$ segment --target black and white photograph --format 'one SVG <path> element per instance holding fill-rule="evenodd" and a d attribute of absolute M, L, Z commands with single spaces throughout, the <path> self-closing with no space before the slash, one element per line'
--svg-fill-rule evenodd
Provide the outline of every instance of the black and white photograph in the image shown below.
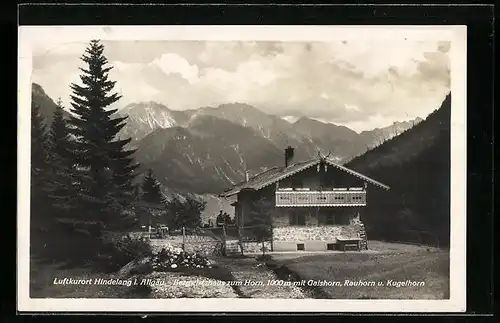
<path fill-rule="evenodd" d="M 325 312 L 465 310 L 465 151 L 466 115 L 465 96 L 465 26 L 233 26 L 126 26 L 19 27 L 18 186 L 18 307 L 28 311 L 294 311 Z"/>

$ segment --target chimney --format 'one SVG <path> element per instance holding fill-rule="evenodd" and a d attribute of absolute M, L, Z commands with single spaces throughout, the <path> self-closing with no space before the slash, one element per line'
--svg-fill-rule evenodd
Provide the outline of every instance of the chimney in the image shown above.
<path fill-rule="evenodd" d="M 245 172 L 245 182 L 248 182 L 249 180 L 249 173 L 247 169 Z"/>
<path fill-rule="evenodd" d="M 285 150 L 285 167 L 287 167 L 291 164 L 292 164 L 294 156 L 294 148 L 293 148 L 290 146 L 288 146 Z"/>

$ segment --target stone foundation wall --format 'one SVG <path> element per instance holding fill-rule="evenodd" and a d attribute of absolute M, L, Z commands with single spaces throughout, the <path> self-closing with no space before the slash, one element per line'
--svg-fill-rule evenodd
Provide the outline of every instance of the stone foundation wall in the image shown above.
<path fill-rule="evenodd" d="M 357 238 L 358 235 L 356 227 L 351 225 L 339 226 L 334 225 L 328 226 L 324 226 L 297 226 L 277 227 L 273 228 L 273 240 L 276 241 L 298 241 L 296 242 L 315 240 L 336 242 L 337 237 L 350 238 Z"/>
<path fill-rule="evenodd" d="M 261 253 L 262 251 L 262 243 L 260 242 L 244 242 L 246 243 L 242 243 L 243 249 L 244 252 L 253 253 Z M 271 242 L 266 242 L 265 241 L 264 246 L 266 252 L 271 251 Z"/>
<path fill-rule="evenodd" d="M 222 242 L 210 238 L 197 241 L 191 241 L 187 240 L 183 249 L 187 252 L 193 252 L 201 254 L 206 256 L 211 255 L 215 255 L 219 254 L 222 249 Z M 151 244 L 154 251 L 160 251 L 164 245 L 168 244 L 179 248 L 183 248 L 182 237 L 175 239 L 151 239 Z"/>
<path fill-rule="evenodd" d="M 342 210 L 348 219 L 349 224 L 343 225 L 323 225 L 318 223 L 318 219 L 315 213 L 305 209 L 304 213 L 306 216 L 306 226 L 290 226 L 290 212 L 296 212 L 301 210 L 296 209 L 282 208 L 276 208 L 272 214 L 273 224 L 273 241 L 280 241 L 298 242 L 305 241 L 323 241 L 336 242 L 337 237 L 350 238 L 359 238 L 359 226 L 360 222 L 359 210 L 355 208 Z"/>
<path fill-rule="evenodd" d="M 214 242 L 202 244 L 197 243 L 195 244 L 186 244 L 185 247 L 185 251 L 190 252 L 194 252 L 205 256 L 217 254 L 222 247 L 222 243 L 220 242 L 214 241 Z"/>

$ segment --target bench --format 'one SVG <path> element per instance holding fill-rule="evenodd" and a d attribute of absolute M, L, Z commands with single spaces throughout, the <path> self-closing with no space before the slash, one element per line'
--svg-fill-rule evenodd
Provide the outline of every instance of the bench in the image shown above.
<path fill-rule="evenodd" d="M 360 249 L 360 245 L 361 239 L 359 238 L 350 238 L 352 239 L 346 238 L 337 238 L 337 241 L 340 247 L 340 250 L 346 251 L 350 250 L 359 251 Z"/>
<path fill-rule="evenodd" d="M 345 243 L 347 244 L 343 244 L 343 251 L 347 251 L 350 250 L 355 251 L 359 250 L 359 246 L 358 243 Z"/>

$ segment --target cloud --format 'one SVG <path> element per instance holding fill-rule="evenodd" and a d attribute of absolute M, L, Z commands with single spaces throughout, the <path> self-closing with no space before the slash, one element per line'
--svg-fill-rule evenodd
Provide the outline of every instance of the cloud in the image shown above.
<path fill-rule="evenodd" d="M 354 121 L 342 123 L 337 123 L 337 124 L 345 126 L 353 130 L 358 132 L 362 132 L 363 130 L 379 128 L 382 128 L 392 124 L 393 120 L 389 118 L 383 116 L 379 114 L 370 115 L 370 116 L 364 120 L 358 121 Z M 328 122 L 331 120 L 321 120 L 324 122 Z"/>
<path fill-rule="evenodd" d="M 117 105 L 122 106 L 131 102 L 155 100 L 175 109 L 185 109 L 217 105 L 230 102 L 243 102 L 255 105 L 269 113 L 286 116 L 305 115 L 341 124 L 349 124 L 358 129 L 364 127 L 383 126 L 408 117 L 425 116 L 440 105 L 450 86 L 449 42 L 388 41 L 374 43 L 349 40 L 342 42 L 194 42 L 106 42 L 106 52 L 113 68 L 109 76 L 117 82 L 115 90 L 124 95 Z M 79 57 L 83 51 L 83 44 L 68 44 L 64 46 L 50 45 L 51 51 L 36 50 L 47 54 L 37 56 L 34 77 L 53 96 L 69 97 L 69 81 L 78 73 Z"/>
<path fill-rule="evenodd" d="M 199 70 L 197 65 L 191 65 L 188 61 L 176 54 L 171 53 L 167 53 L 162 55 L 158 58 L 153 60 L 150 64 L 155 65 L 159 67 L 161 71 L 167 75 L 176 73 L 180 75 L 191 83 L 196 83 L 198 80 L 198 76 Z"/>
<path fill-rule="evenodd" d="M 88 43 L 82 41 L 61 43 L 56 40 L 58 39 L 53 39 L 50 43 L 44 42 L 45 43 L 38 42 L 34 42 L 32 48 L 33 52 L 37 55 L 44 55 L 65 56 L 69 55 L 73 56 L 77 55 L 78 56 L 83 54 Z"/>
<path fill-rule="evenodd" d="M 349 110 L 360 111 L 359 107 L 358 107 L 355 105 L 345 104 L 344 106 L 346 110 Z"/>

